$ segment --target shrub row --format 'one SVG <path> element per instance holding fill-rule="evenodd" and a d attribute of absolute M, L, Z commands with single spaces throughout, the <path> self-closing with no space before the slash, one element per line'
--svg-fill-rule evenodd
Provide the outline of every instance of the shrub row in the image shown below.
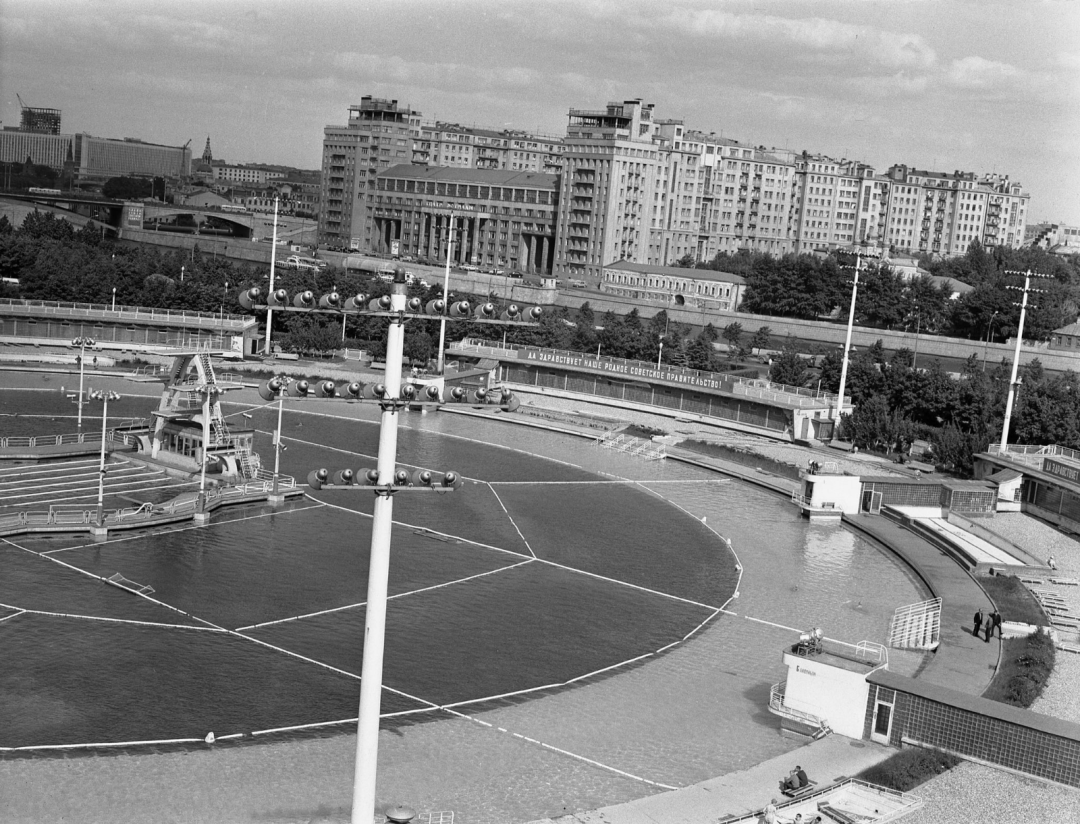
<path fill-rule="evenodd" d="M 1011 639 L 1003 641 L 1002 664 L 982 697 L 1028 709 L 1043 691 L 1053 669 L 1056 652 L 1050 635 L 1040 632 L 1021 639 Z"/>
<path fill-rule="evenodd" d="M 919 748 L 910 748 L 902 750 L 883 761 L 860 772 L 856 778 L 895 790 L 905 792 L 946 771 L 959 764 L 961 759 L 950 754 Z"/>

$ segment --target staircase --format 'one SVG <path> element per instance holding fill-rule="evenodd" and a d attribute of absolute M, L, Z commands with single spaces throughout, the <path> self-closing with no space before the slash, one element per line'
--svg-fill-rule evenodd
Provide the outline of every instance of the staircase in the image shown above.
<path fill-rule="evenodd" d="M 941 599 L 937 598 L 897 608 L 890 623 L 889 638 L 889 646 L 896 648 L 930 650 L 936 649 L 940 642 Z"/>

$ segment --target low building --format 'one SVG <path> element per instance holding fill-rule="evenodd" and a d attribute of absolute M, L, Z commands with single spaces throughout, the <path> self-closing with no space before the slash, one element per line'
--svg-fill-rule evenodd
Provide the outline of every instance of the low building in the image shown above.
<path fill-rule="evenodd" d="M 741 305 L 747 282 L 739 275 L 706 269 L 658 266 L 643 264 L 623 260 L 603 267 L 600 291 L 638 300 L 658 301 L 672 306 L 735 311 Z"/>
<path fill-rule="evenodd" d="M 1078 321 L 1055 330 L 1051 336 L 1049 346 L 1050 350 L 1064 350 L 1072 352 L 1080 351 L 1080 319 Z"/>

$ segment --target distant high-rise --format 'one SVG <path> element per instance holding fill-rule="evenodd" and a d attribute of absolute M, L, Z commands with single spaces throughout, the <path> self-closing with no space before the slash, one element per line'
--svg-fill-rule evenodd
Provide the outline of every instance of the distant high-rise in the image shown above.
<path fill-rule="evenodd" d="M 61 134 L 61 110 L 56 109 L 25 107 L 21 111 L 20 130 L 25 132 L 57 135 Z"/>

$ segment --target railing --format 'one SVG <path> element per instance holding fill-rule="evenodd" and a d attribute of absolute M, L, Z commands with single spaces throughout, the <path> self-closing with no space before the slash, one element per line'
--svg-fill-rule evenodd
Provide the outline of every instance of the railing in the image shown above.
<path fill-rule="evenodd" d="M 816 728 L 824 734 L 831 731 L 825 719 L 808 712 L 789 707 L 785 702 L 785 685 L 778 683 L 772 686 L 770 691 L 769 710 L 775 714 Z"/>
<path fill-rule="evenodd" d="M 704 381 L 734 384 L 733 392 L 751 397 L 769 398 L 799 405 L 818 405 L 838 400 L 836 394 L 813 389 L 776 384 L 757 378 L 748 378 L 662 364 L 659 371 L 654 363 L 604 356 L 594 356 L 587 353 L 511 344 L 500 346 L 489 341 L 467 337 L 458 342 L 451 342 L 448 348 L 452 351 L 473 351 L 509 357 L 523 351 L 533 351 L 550 354 L 558 358 L 568 358 L 576 360 L 587 360 L 592 364 L 611 364 L 627 368 L 616 373 L 631 376 L 660 371 L 679 377 L 694 378 Z M 807 403 L 793 401 L 792 397 L 809 399 Z M 549 365 L 559 366 L 558 361 Z M 536 362 L 544 364 L 551 362 Z"/>
<path fill-rule="evenodd" d="M 1032 445 L 1008 444 L 1003 451 L 1000 444 L 990 444 L 987 451 L 991 454 L 1007 455 L 1012 454 L 1030 456 L 1046 456 L 1066 458 L 1080 462 L 1080 450 L 1070 448 L 1057 445 Z"/>
<path fill-rule="evenodd" d="M 22 314 L 41 314 L 61 316 L 85 316 L 88 312 L 99 313 L 110 318 L 158 321 L 183 322 L 213 321 L 215 325 L 221 325 L 224 320 L 245 328 L 255 323 L 255 318 L 249 316 L 187 310 L 175 310 L 125 306 L 118 306 L 114 308 L 109 304 L 101 304 L 74 302 L 10 299 L 0 299 L 0 305 L 4 310 Z"/>
<path fill-rule="evenodd" d="M 816 504 L 812 503 L 811 498 L 796 491 L 792 493 L 791 502 L 805 509 L 832 511 L 837 510 L 837 504 L 834 502 L 820 502 Z"/>
<path fill-rule="evenodd" d="M 666 457 L 666 449 L 662 446 L 658 447 L 649 441 L 625 434 L 614 434 L 610 432 L 606 432 L 597 438 L 597 444 L 605 448 L 613 449 L 633 456 L 642 457 L 648 460 L 658 460 Z"/>
<path fill-rule="evenodd" d="M 100 431 L 39 436 L 14 436 L 0 437 L 0 449 L 15 449 L 42 448 L 85 443 L 100 443 L 101 439 Z M 133 442 L 125 428 L 117 427 L 106 431 L 106 442 L 129 445 Z M 131 419 L 136 426 L 141 425 L 146 427 L 146 420 Z"/>

